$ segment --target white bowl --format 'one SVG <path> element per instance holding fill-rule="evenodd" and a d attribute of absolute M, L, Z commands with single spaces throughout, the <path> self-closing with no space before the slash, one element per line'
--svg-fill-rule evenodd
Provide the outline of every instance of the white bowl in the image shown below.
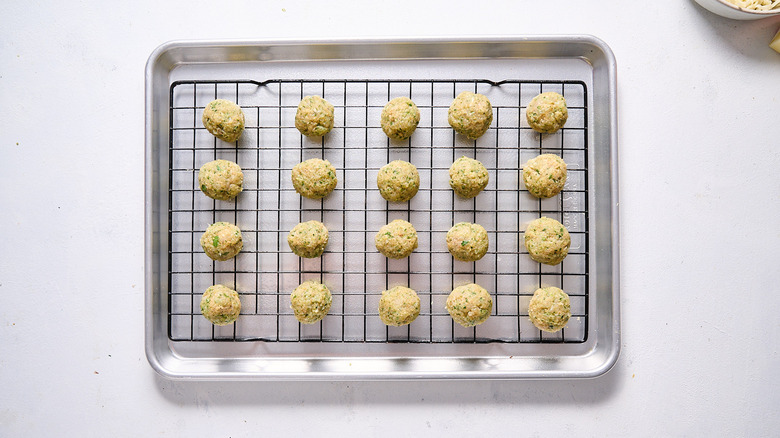
<path fill-rule="evenodd" d="M 724 0 L 693 0 L 704 8 L 718 15 L 728 18 L 740 20 L 752 20 L 776 16 L 780 15 L 780 9 L 776 8 L 771 10 L 763 11 L 757 11 L 742 9 Z"/>

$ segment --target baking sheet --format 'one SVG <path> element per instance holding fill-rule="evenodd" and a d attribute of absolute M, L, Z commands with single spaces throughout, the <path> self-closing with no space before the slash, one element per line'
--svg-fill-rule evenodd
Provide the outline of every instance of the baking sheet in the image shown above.
<path fill-rule="evenodd" d="M 248 378 L 541 377 L 594 375 L 607 370 L 616 354 L 617 321 L 614 238 L 611 202 L 616 196 L 610 159 L 614 148 L 614 117 L 589 122 L 605 111 L 614 111 L 614 79 L 609 81 L 609 60 L 582 54 L 538 59 L 484 55 L 498 50 L 576 46 L 573 39 L 557 41 L 482 41 L 479 62 L 464 56 L 475 46 L 456 42 L 343 42 L 315 52 L 358 55 L 374 43 L 373 55 L 383 54 L 394 59 L 238 60 L 235 53 L 287 54 L 321 45 L 285 42 L 267 44 L 171 43 L 150 58 L 147 87 L 148 226 L 147 352 L 156 370 L 169 377 Z M 573 233 L 572 255 L 558 268 L 533 265 L 518 242 L 525 224 L 542 214 L 560 218 Z M 571 166 L 565 194 L 557 199 L 540 202 L 517 190 L 520 164 L 541 152 L 560 152 Z M 496 117 L 492 129 L 475 143 L 454 135 L 446 123 L 446 109 L 455 93 L 467 88 L 490 96 Z M 193 183 L 200 163 L 216 158 L 232 159 L 244 167 L 246 189 L 234 204 L 220 205 L 196 192 Z M 572 296 L 574 317 L 565 331 L 551 336 L 535 330 L 527 319 L 527 301 L 537 286 L 560 285 Z M 453 324 L 442 305 L 452 287 L 474 281 L 486 287 L 494 297 L 494 312 L 489 321 L 473 330 Z M 300 199 L 285 177 L 294 163 L 313 157 L 330 159 L 342 173 L 337 190 L 323 202 Z M 199 124 L 199 109 L 214 97 L 237 99 L 247 114 L 247 128 L 237 149 L 217 142 Z M 562 91 L 570 102 L 570 121 L 560 135 L 540 136 L 524 126 L 523 105 L 540 91 Z M 376 170 L 393 159 L 412 161 L 421 169 L 421 191 L 408 205 L 387 203 L 375 191 Z M 291 125 L 295 107 L 302 94 L 322 94 L 337 107 L 336 129 L 319 144 L 303 138 Z M 322 279 L 335 294 L 331 313 L 317 326 L 300 326 L 292 316 L 287 295 L 302 279 Z M 481 222 L 490 231 L 491 249 L 482 261 L 470 264 L 454 262 L 439 242 L 453 223 L 461 220 Z M 387 329 L 380 323 L 375 308 L 382 289 L 405 283 L 416 289 L 424 302 L 421 317 L 408 327 Z M 408 144 L 391 144 L 378 127 L 378 115 L 387 99 L 408 94 L 421 106 L 421 125 Z M 199 315 L 197 304 L 202 289 L 217 282 L 236 287 L 242 295 L 242 316 L 234 326 L 215 328 Z M 382 224 L 395 218 L 411 220 L 420 235 L 420 249 L 407 261 L 387 261 L 373 250 L 373 235 Z M 225 219 L 244 229 L 245 249 L 233 262 L 216 263 L 199 253 L 197 239 L 209 222 Z M 478 158 L 490 169 L 491 183 L 485 193 L 469 201 L 450 195 L 446 169 L 460 154 Z M 331 231 L 331 242 L 323 259 L 302 261 L 287 251 L 284 235 L 296 222 L 309 219 L 323 220 Z M 428 51 L 439 45 L 452 54 L 458 46 L 465 47 L 458 57 L 420 58 L 397 50 L 400 43 Z M 607 233 L 591 213 L 607 202 Z M 593 370 L 584 365 L 595 353 L 606 358 Z M 212 82 L 251 77 L 257 83 Z M 607 178 L 587 170 L 602 168 L 607 163 Z M 578 44 L 600 48 L 596 42 L 584 37 Z M 166 65 L 162 56 L 187 58 Z M 598 75 L 598 61 L 607 62 L 603 77 Z M 592 140 L 603 137 L 609 141 L 595 145 Z M 609 335 L 597 328 L 611 325 Z M 511 80 L 500 86 L 489 81 Z"/>

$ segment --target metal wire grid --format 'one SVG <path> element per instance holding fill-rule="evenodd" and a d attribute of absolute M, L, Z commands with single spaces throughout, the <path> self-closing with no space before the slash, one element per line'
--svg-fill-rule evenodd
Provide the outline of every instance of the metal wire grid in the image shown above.
<path fill-rule="evenodd" d="M 176 81 L 170 88 L 168 334 L 172 341 L 363 342 L 452 343 L 510 342 L 515 343 L 582 343 L 588 337 L 588 246 L 587 89 L 582 81 L 396 80 L 321 80 L 207 81 Z M 573 238 L 568 258 L 556 268 L 532 262 L 520 241 L 527 222 L 543 215 L 563 221 Z M 447 123 L 447 110 L 453 98 L 465 89 L 487 95 L 493 104 L 494 120 L 487 134 L 474 142 L 455 134 Z M 522 163 L 540 153 L 558 153 L 569 166 L 567 185 L 559 196 L 546 200 L 532 198 L 522 184 Z M 553 335 L 534 328 L 527 316 L 528 303 L 536 287 L 557 286 L 564 289 L 572 299 L 572 318 L 565 329 Z M 488 289 L 494 300 L 492 315 L 483 325 L 467 329 L 454 324 L 443 305 L 453 287 L 473 281 Z M 219 158 L 236 161 L 245 174 L 244 190 L 233 202 L 215 201 L 200 193 L 196 177 L 201 164 Z M 336 166 L 340 184 L 329 197 L 317 201 L 301 198 L 293 189 L 289 175 L 293 165 L 312 157 L 328 159 Z M 552 135 L 539 135 L 524 124 L 524 104 L 541 91 L 556 91 L 566 96 L 570 115 L 566 127 Z M 381 198 L 375 183 L 379 167 L 396 158 L 414 163 L 421 175 L 421 189 L 409 203 L 388 203 Z M 236 145 L 218 141 L 204 129 L 200 120 L 205 104 L 218 97 L 236 101 L 246 114 L 246 129 Z M 298 284 L 311 278 L 324 282 L 334 295 L 330 313 L 316 325 L 299 325 L 290 308 L 289 295 Z M 316 143 L 300 135 L 292 122 L 299 100 L 309 94 L 322 95 L 336 107 L 336 128 Z M 477 222 L 487 228 L 491 245 L 485 258 L 475 263 L 456 262 L 446 250 L 445 232 L 457 221 Z M 402 284 L 416 290 L 421 300 L 421 315 L 407 327 L 385 327 L 378 316 L 378 301 L 382 290 Z M 378 123 L 384 103 L 396 96 L 409 96 L 421 110 L 421 122 L 411 139 L 402 142 L 387 139 Z M 398 218 L 410 221 L 418 231 L 420 247 L 406 260 L 387 260 L 374 248 L 373 237 L 380 226 Z M 201 293 L 211 284 L 224 284 L 240 291 L 242 312 L 236 324 L 215 327 L 199 314 Z M 208 225 L 219 220 L 235 223 L 242 229 L 244 248 L 235 260 L 214 262 L 202 252 L 198 239 Z M 448 185 L 448 166 L 461 154 L 483 161 L 490 174 L 490 183 L 480 195 L 468 201 L 457 197 Z M 287 248 L 286 235 L 296 223 L 314 219 L 326 223 L 331 239 L 321 259 L 300 259 Z"/>

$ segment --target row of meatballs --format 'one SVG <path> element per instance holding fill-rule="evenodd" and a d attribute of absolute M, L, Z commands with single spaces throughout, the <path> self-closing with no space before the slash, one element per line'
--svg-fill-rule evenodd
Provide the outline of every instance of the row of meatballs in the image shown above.
<path fill-rule="evenodd" d="M 567 177 L 567 164 L 556 154 L 543 154 L 527 161 L 523 166 L 523 179 L 524 185 L 530 194 L 539 198 L 549 198 L 558 194 L 564 187 Z M 241 167 L 233 161 L 219 159 L 204 164 L 199 170 L 198 179 L 200 189 L 207 196 L 217 200 L 230 200 L 242 193 L 244 176 Z M 337 171 L 329 161 L 316 158 L 312 158 L 299 163 L 292 168 L 291 175 L 292 184 L 297 193 L 304 197 L 315 200 L 324 198 L 334 190 L 338 183 Z M 416 195 L 420 187 L 420 175 L 417 168 L 412 163 L 401 160 L 395 160 L 379 168 L 377 175 L 377 187 L 382 197 L 389 202 L 407 202 Z M 449 169 L 449 184 L 456 194 L 466 199 L 476 197 L 489 183 L 489 172 L 479 160 L 463 156 L 456 160 Z"/>
<path fill-rule="evenodd" d="M 471 139 L 478 139 L 488 130 L 493 120 L 493 108 L 486 95 L 465 91 L 456 96 L 448 110 L 448 123 L 457 132 Z M 215 136 L 227 142 L 237 142 L 245 127 L 245 117 L 240 106 L 233 102 L 225 99 L 217 99 L 210 102 L 205 106 L 202 118 L 204 127 Z M 557 131 L 564 126 L 568 118 L 568 110 L 565 99 L 561 94 L 554 92 L 543 92 L 533 98 L 526 107 L 526 120 L 529 126 L 538 132 L 549 134 Z M 385 134 L 391 139 L 402 140 L 408 139 L 415 131 L 420 121 L 420 110 L 410 98 L 401 96 L 392 99 L 384 106 L 380 119 L 380 125 Z M 298 105 L 294 122 L 297 129 L 304 135 L 310 137 L 321 137 L 333 130 L 335 111 L 334 106 L 322 97 L 313 95 L 304 97 Z"/>
<path fill-rule="evenodd" d="M 537 262 L 555 266 L 560 263 L 568 255 L 571 239 L 566 227 L 557 220 L 545 216 L 530 222 L 524 233 L 523 242 L 531 258 Z M 482 259 L 488 250 L 489 242 L 487 231 L 479 223 L 458 222 L 446 234 L 446 244 L 449 252 L 457 261 L 472 262 Z M 403 259 L 410 256 L 418 246 L 418 235 L 413 225 L 406 220 L 396 219 L 381 227 L 375 236 L 375 245 L 378 251 L 386 257 L 392 259 Z M 241 231 L 236 225 L 226 222 L 216 222 L 208 227 L 201 237 L 200 243 L 206 255 L 216 261 L 227 261 L 236 256 L 243 248 L 243 241 Z M 288 244 L 293 253 L 302 258 L 316 258 L 322 255 L 329 240 L 329 231 L 323 223 L 313 220 L 297 224 L 287 235 Z"/>
<path fill-rule="evenodd" d="M 556 332 L 565 327 L 571 315 L 570 300 L 567 294 L 557 287 L 537 288 L 529 302 L 528 311 L 529 318 L 537 329 L 549 332 Z M 445 307 L 454 321 L 464 327 L 473 327 L 486 321 L 491 314 L 493 302 L 489 293 L 479 285 L 473 283 L 456 287 L 448 296 Z M 304 324 L 313 324 L 323 319 L 329 312 L 332 302 L 332 295 L 327 286 L 316 281 L 311 280 L 301 283 L 290 295 L 291 307 L 297 320 Z M 403 326 L 411 323 L 420 315 L 420 298 L 414 290 L 404 286 L 397 286 L 382 292 L 379 302 L 378 313 L 382 322 L 389 326 Z M 208 288 L 201 298 L 200 307 L 202 315 L 215 325 L 227 325 L 236 321 L 240 315 L 241 305 L 239 293 L 223 285 L 215 285 Z"/>

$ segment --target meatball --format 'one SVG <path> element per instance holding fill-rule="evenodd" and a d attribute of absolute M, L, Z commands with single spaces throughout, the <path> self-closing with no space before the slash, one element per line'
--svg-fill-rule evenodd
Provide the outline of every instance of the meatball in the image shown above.
<path fill-rule="evenodd" d="M 389 101 L 385 106 L 381 115 L 381 126 L 386 135 L 390 138 L 400 140 L 408 139 L 413 133 L 419 124 L 420 118 L 420 111 L 411 99 L 404 97 L 398 97 Z"/>
<path fill-rule="evenodd" d="M 295 126 L 303 135 L 311 137 L 321 137 L 331 131 L 334 124 L 334 106 L 320 96 L 306 96 L 299 103 L 295 118 Z"/>
<path fill-rule="evenodd" d="M 564 187 L 567 177 L 567 168 L 566 164 L 559 156 L 552 154 L 542 154 L 526 162 L 523 167 L 523 181 L 530 194 L 538 198 L 549 198 L 558 194 Z"/>
<path fill-rule="evenodd" d="M 446 309 L 449 313 L 455 322 L 465 327 L 470 327 L 478 325 L 487 320 L 492 310 L 492 299 L 489 293 L 483 288 L 476 284 L 467 284 L 455 288 L 448 297 L 446 303 Z"/>
<path fill-rule="evenodd" d="M 234 198 L 242 191 L 243 180 L 244 176 L 241 169 L 236 163 L 226 160 L 216 160 L 207 163 L 202 166 L 199 171 L 198 178 L 200 188 L 205 195 L 216 200 L 230 200 Z"/>
<path fill-rule="evenodd" d="M 331 193 L 337 184 L 338 180 L 336 176 L 335 169 L 329 161 L 313 158 L 298 164 L 292 169 L 291 177 L 294 188 L 301 196 L 312 199 L 320 199 Z"/>
<path fill-rule="evenodd" d="M 566 122 L 568 117 L 568 113 L 565 99 L 561 94 L 553 92 L 544 92 L 534 97 L 528 105 L 526 109 L 526 118 L 529 125 L 536 131 L 549 134 L 558 131 Z"/>
<path fill-rule="evenodd" d="M 383 226 L 375 236 L 375 244 L 379 252 L 391 259 L 401 259 L 409 256 L 418 246 L 418 239 L 416 231 L 412 224 L 404 220 L 395 220 L 390 223 Z"/>
<path fill-rule="evenodd" d="M 480 161 L 463 156 L 455 161 L 449 169 L 450 185 L 457 194 L 465 198 L 473 198 L 485 188 L 489 181 L 488 171 Z"/>
<path fill-rule="evenodd" d="M 208 288 L 202 296 L 200 303 L 200 310 L 204 317 L 212 323 L 220 326 L 227 325 L 236 321 L 240 313 L 241 307 L 241 302 L 236 291 L 222 285 L 213 285 Z"/>
<path fill-rule="evenodd" d="M 299 285 L 291 294 L 291 307 L 297 320 L 304 324 L 312 324 L 323 319 L 330 309 L 332 301 L 332 297 L 330 291 L 325 285 L 315 281 L 309 280 Z"/>
<path fill-rule="evenodd" d="M 489 240 L 485 228 L 478 224 L 474 224 L 465 222 L 461 222 L 454 225 L 448 232 L 446 236 L 447 247 L 449 251 L 455 259 L 468 262 L 480 260 L 486 254 L 489 244 Z"/>
<path fill-rule="evenodd" d="M 481 94 L 477 94 L 468 91 L 464 91 L 455 98 L 450 107 L 448 113 L 448 121 L 451 127 L 457 132 L 473 140 L 482 136 L 488 129 L 493 119 L 493 114 L 492 107 L 487 97 Z"/>
<path fill-rule="evenodd" d="M 328 230 L 323 223 L 313 220 L 300 223 L 293 228 L 289 233 L 287 238 L 288 244 L 293 252 L 300 257 L 309 258 L 315 258 L 321 256 L 329 240 Z"/>
<path fill-rule="evenodd" d="M 382 167 L 377 176 L 377 185 L 382 196 L 386 200 L 392 202 L 404 202 L 408 201 L 415 196 L 418 191 L 420 183 L 420 177 L 416 167 L 407 161 L 395 160 Z"/>
<path fill-rule="evenodd" d="M 244 114 L 239 106 L 230 100 L 218 99 L 210 102 L 204 109 L 202 120 L 204 127 L 212 134 L 218 138 L 228 142 L 236 142 L 244 130 L 245 122 Z"/>
<path fill-rule="evenodd" d="M 556 332 L 564 328 L 571 316 L 570 303 L 570 298 L 564 291 L 556 287 L 541 288 L 536 290 L 530 302 L 528 311 L 531 322 L 539 329 L 548 332 Z"/>
<path fill-rule="evenodd" d="M 216 261 L 226 261 L 236 256 L 243 249 L 243 242 L 240 229 L 235 225 L 225 222 L 216 222 L 208 227 L 200 239 L 200 243 L 207 256 Z"/>
<path fill-rule="evenodd" d="M 570 236 L 565 226 L 556 220 L 546 217 L 542 217 L 531 222 L 528 226 L 524 234 L 524 244 L 529 253 L 530 257 L 537 262 L 552 265 L 556 265 L 562 262 L 567 255 L 571 242 Z"/>
<path fill-rule="evenodd" d="M 393 326 L 401 326 L 409 324 L 417 318 L 420 312 L 420 299 L 416 292 L 408 287 L 398 286 L 382 292 L 379 304 L 379 314 L 380 318 L 386 325 Z"/>

